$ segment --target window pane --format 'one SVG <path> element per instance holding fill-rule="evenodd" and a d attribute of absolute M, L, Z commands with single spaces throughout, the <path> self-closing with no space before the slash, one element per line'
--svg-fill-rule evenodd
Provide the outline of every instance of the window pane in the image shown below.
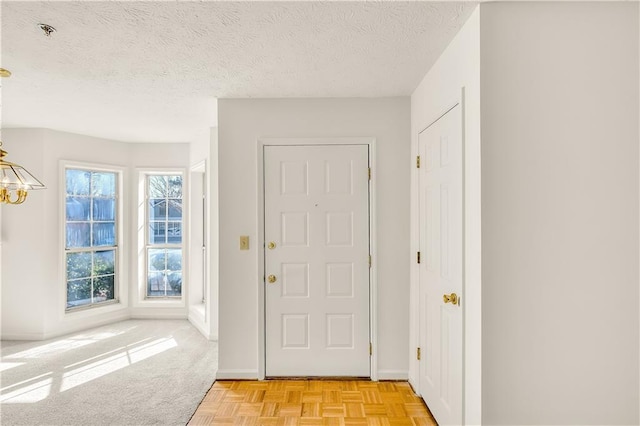
<path fill-rule="evenodd" d="M 90 247 L 90 227 L 89 223 L 67 223 L 66 228 L 66 248 L 83 247 Z"/>
<path fill-rule="evenodd" d="M 167 237 L 167 242 L 171 244 L 178 244 L 182 242 L 182 222 L 169 222 L 168 225 Z"/>
<path fill-rule="evenodd" d="M 172 271 L 182 271 L 182 249 L 167 249 L 167 270 Z"/>
<path fill-rule="evenodd" d="M 93 271 L 93 276 L 102 275 L 114 274 L 115 268 L 115 250 L 110 250 L 108 251 L 97 251 L 94 256 Z"/>
<path fill-rule="evenodd" d="M 149 272 L 147 282 L 147 296 L 165 296 L 165 286 L 164 273 L 160 272 Z"/>
<path fill-rule="evenodd" d="M 111 246 L 115 245 L 115 222 L 110 222 L 106 223 L 93 223 L 93 246 Z"/>
<path fill-rule="evenodd" d="M 148 271 L 164 271 L 166 268 L 166 249 L 149 249 L 148 254 Z"/>
<path fill-rule="evenodd" d="M 67 282 L 67 308 L 85 305 L 91 303 L 91 279 L 81 279 L 79 280 L 73 280 Z"/>
<path fill-rule="evenodd" d="M 66 197 L 66 221 L 84 221 L 89 220 L 90 208 L 90 199 L 83 197 Z"/>
<path fill-rule="evenodd" d="M 168 220 L 182 220 L 182 199 L 168 199 Z"/>
<path fill-rule="evenodd" d="M 98 221 L 113 221 L 115 218 L 115 199 L 111 198 L 93 198 L 93 220 Z"/>
<path fill-rule="evenodd" d="M 168 285 L 167 296 L 181 296 L 182 276 L 182 272 L 173 272 L 167 274 L 167 283 Z"/>
<path fill-rule="evenodd" d="M 92 172 L 92 195 L 98 197 L 106 197 L 115 198 L 115 173 L 108 173 Z"/>
<path fill-rule="evenodd" d="M 168 180 L 168 192 L 167 194 L 169 198 L 182 198 L 182 176 L 176 175 L 167 176 Z"/>
<path fill-rule="evenodd" d="M 148 263 L 147 268 L 148 272 L 147 287 L 147 295 L 153 297 L 180 296 L 182 285 L 182 249 L 148 249 Z"/>
<path fill-rule="evenodd" d="M 166 198 L 167 194 L 167 184 L 165 176 L 148 176 L 148 194 L 149 198 Z"/>
<path fill-rule="evenodd" d="M 166 244 L 166 227 L 165 222 L 153 222 L 149 224 L 149 244 Z"/>
<path fill-rule="evenodd" d="M 90 184 L 90 180 L 91 172 L 83 170 L 66 169 L 66 191 L 67 195 L 89 195 Z"/>
<path fill-rule="evenodd" d="M 84 253 L 68 253 L 66 258 L 67 270 L 67 279 L 70 280 L 80 278 L 91 277 L 91 253 Z"/>
<path fill-rule="evenodd" d="M 148 204 L 149 210 L 149 220 L 165 220 L 167 212 L 167 205 L 165 199 L 150 199 Z"/>
<path fill-rule="evenodd" d="M 94 303 L 100 302 L 108 300 L 113 300 L 115 296 L 114 293 L 114 281 L 115 283 L 114 275 L 105 276 L 94 278 L 94 290 L 93 295 L 94 299 Z"/>

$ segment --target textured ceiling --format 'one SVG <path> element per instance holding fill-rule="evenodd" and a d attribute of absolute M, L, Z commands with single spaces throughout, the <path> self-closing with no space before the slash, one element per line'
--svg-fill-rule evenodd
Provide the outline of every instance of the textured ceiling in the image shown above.
<path fill-rule="evenodd" d="M 125 141 L 189 141 L 197 131 L 216 124 L 216 98 L 259 97 L 373 97 L 409 95 L 471 13 L 476 3 L 464 2 L 173 2 L 91 1 L 59 2 L 5 1 L 1 2 L 2 46 L 1 66 L 14 72 L 11 78 L 2 80 L 2 117 L 4 127 L 45 127 Z M 58 30 L 47 38 L 36 25 L 41 22 L 51 25 Z"/>

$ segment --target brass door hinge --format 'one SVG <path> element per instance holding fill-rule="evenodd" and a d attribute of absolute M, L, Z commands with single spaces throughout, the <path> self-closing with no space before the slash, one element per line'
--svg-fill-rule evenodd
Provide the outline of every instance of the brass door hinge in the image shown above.
<path fill-rule="evenodd" d="M 421 164 L 421 160 L 419 154 L 416 158 L 416 167 L 419 168 L 420 168 Z"/>
<path fill-rule="evenodd" d="M 420 264 L 421 262 L 421 253 L 419 250 L 417 253 L 417 263 Z"/>
<path fill-rule="evenodd" d="M 368 168 L 368 179 L 370 182 L 372 174 L 371 169 L 372 168 Z"/>
<path fill-rule="evenodd" d="M 371 356 L 373 352 L 372 344 L 370 341 L 369 348 L 369 352 Z"/>
<path fill-rule="evenodd" d="M 418 347 L 416 352 L 417 360 L 421 360 L 421 349 L 422 348 Z"/>

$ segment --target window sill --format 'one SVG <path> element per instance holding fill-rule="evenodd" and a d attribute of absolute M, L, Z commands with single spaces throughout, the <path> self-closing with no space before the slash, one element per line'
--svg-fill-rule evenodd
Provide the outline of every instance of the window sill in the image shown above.
<path fill-rule="evenodd" d="M 127 306 L 120 302 L 104 304 L 106 305 L 100 305 L 69 310 L 64 310 L 63 318 L 73 319 L 84 318 L 92 317 L 100 315 L 107 314 L 127 309 Z"/>
<path fill-rule="evenodd" d="M 186 306 L 183 299 L 174 300 L 168 299 L 156 299 L 150 298 L 152 299 L 147 299 L 139 300 L 135 305 L 135 307 L 144 307 L 167 308 L 182 308 Z"/>

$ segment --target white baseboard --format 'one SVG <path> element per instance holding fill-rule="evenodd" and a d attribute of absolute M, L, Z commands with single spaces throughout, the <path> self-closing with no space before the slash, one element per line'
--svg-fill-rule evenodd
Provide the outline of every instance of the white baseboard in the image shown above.
<path fill-rule="evenodd" d="M 378 380 L 400 380 L 404 381 L 408 380 L 408 370 L 378 370 Z"/>
<path fill-rule="evenodd" d="M 188 320 L 204 337 L 208 340 L 213 340 L 210 338 L 210 334 L 208 331 L 206 327 L 206 323 L 204 322 L 202 317 L 198 314 L 194 314 L 190 312 L 188 316 Z"/>
<path fill-rule="evenodd" d="M 206 309 L 204 304 L 198 304 L 196 305 L 190 305 L 188 311 L 189 309 L 189 315 L 196 315 L 201 317 L 203 322 L 206 314 Z"/>
<path fill-rule="evenodd" d="M 0 340 L 8 340 L 39 341 L 58 337 L 69 334 L 78 332 L 92 328 L 103 326 L 130 319 L 188 319 L 194 326 L 200 332 L 209 340 L 217 340 L 217 336 L 209 336 L 206 331 L 203 325 L 193 321 L 183 313 L 169 312 L 171 313 L 153 312 L 138 312 L 130 314 L 126 309 L 118 312 L 113 313 L 98 320 L 90 318 L 85 318 L 81 321 L 77 320 L 67 320 L 70 322 L 61 323 L 55 330 L 44 333 L 15 332 L 9 331 L 0 333 Z"/>
<path fill-rule="evenodd" d="M 45 336 L 44 333 L 14 333 L 8 332 L 0 334 L 0 340 L 13 340 L 30 341 L 34 341 L 45 340 Z"/>
<path fill-rule="evenodd" d="M 420 393 L 419 389 L 418 388 L 418 382 L 415 378 L 409 377 L 408 381 L 414 392 L 419 395 Z"/>
<path fill-rule="evenodd" d="M 130 318 L 127 310 L 119 310 L 103 316 L 99 319 L 93 318 L 84 318 L 81 320 L 68 319 L 64 322 L 59 323 L 54 330 L 44 333 L 27 333 L 3 332 L 0 337 L 1 340 L 18 340 L 37 341 L 46 340 L 86 330 L 92 328 L 98 327 L 126 320 Z"/>
<path fill-rule="evenodd" d="M 84 318 L 68 319 L 53 331 L 45 334 L 45 339 L 55 338 L 61 336 L 86 330 L 92 328 L 107 325 L 126 320 L 130 318 L 128 311 L 125 308 L 96 318 Z"/>
<path fill-rule="evenodd" d="M 178 313 L 170 312 L 163 312 L 159 311 L 155 312 L 140 312 L 132 311 L 130 318 L 133 319 L 188 319 L 187 313 L 182 312 Z"/>
<path fill-rule="evenodd" d="M 218 370 L 216 374 L 216 380 L 257 380 L 258 376 L 258 370 L 239 370 L 229 369 L 227 370 Z"/>

